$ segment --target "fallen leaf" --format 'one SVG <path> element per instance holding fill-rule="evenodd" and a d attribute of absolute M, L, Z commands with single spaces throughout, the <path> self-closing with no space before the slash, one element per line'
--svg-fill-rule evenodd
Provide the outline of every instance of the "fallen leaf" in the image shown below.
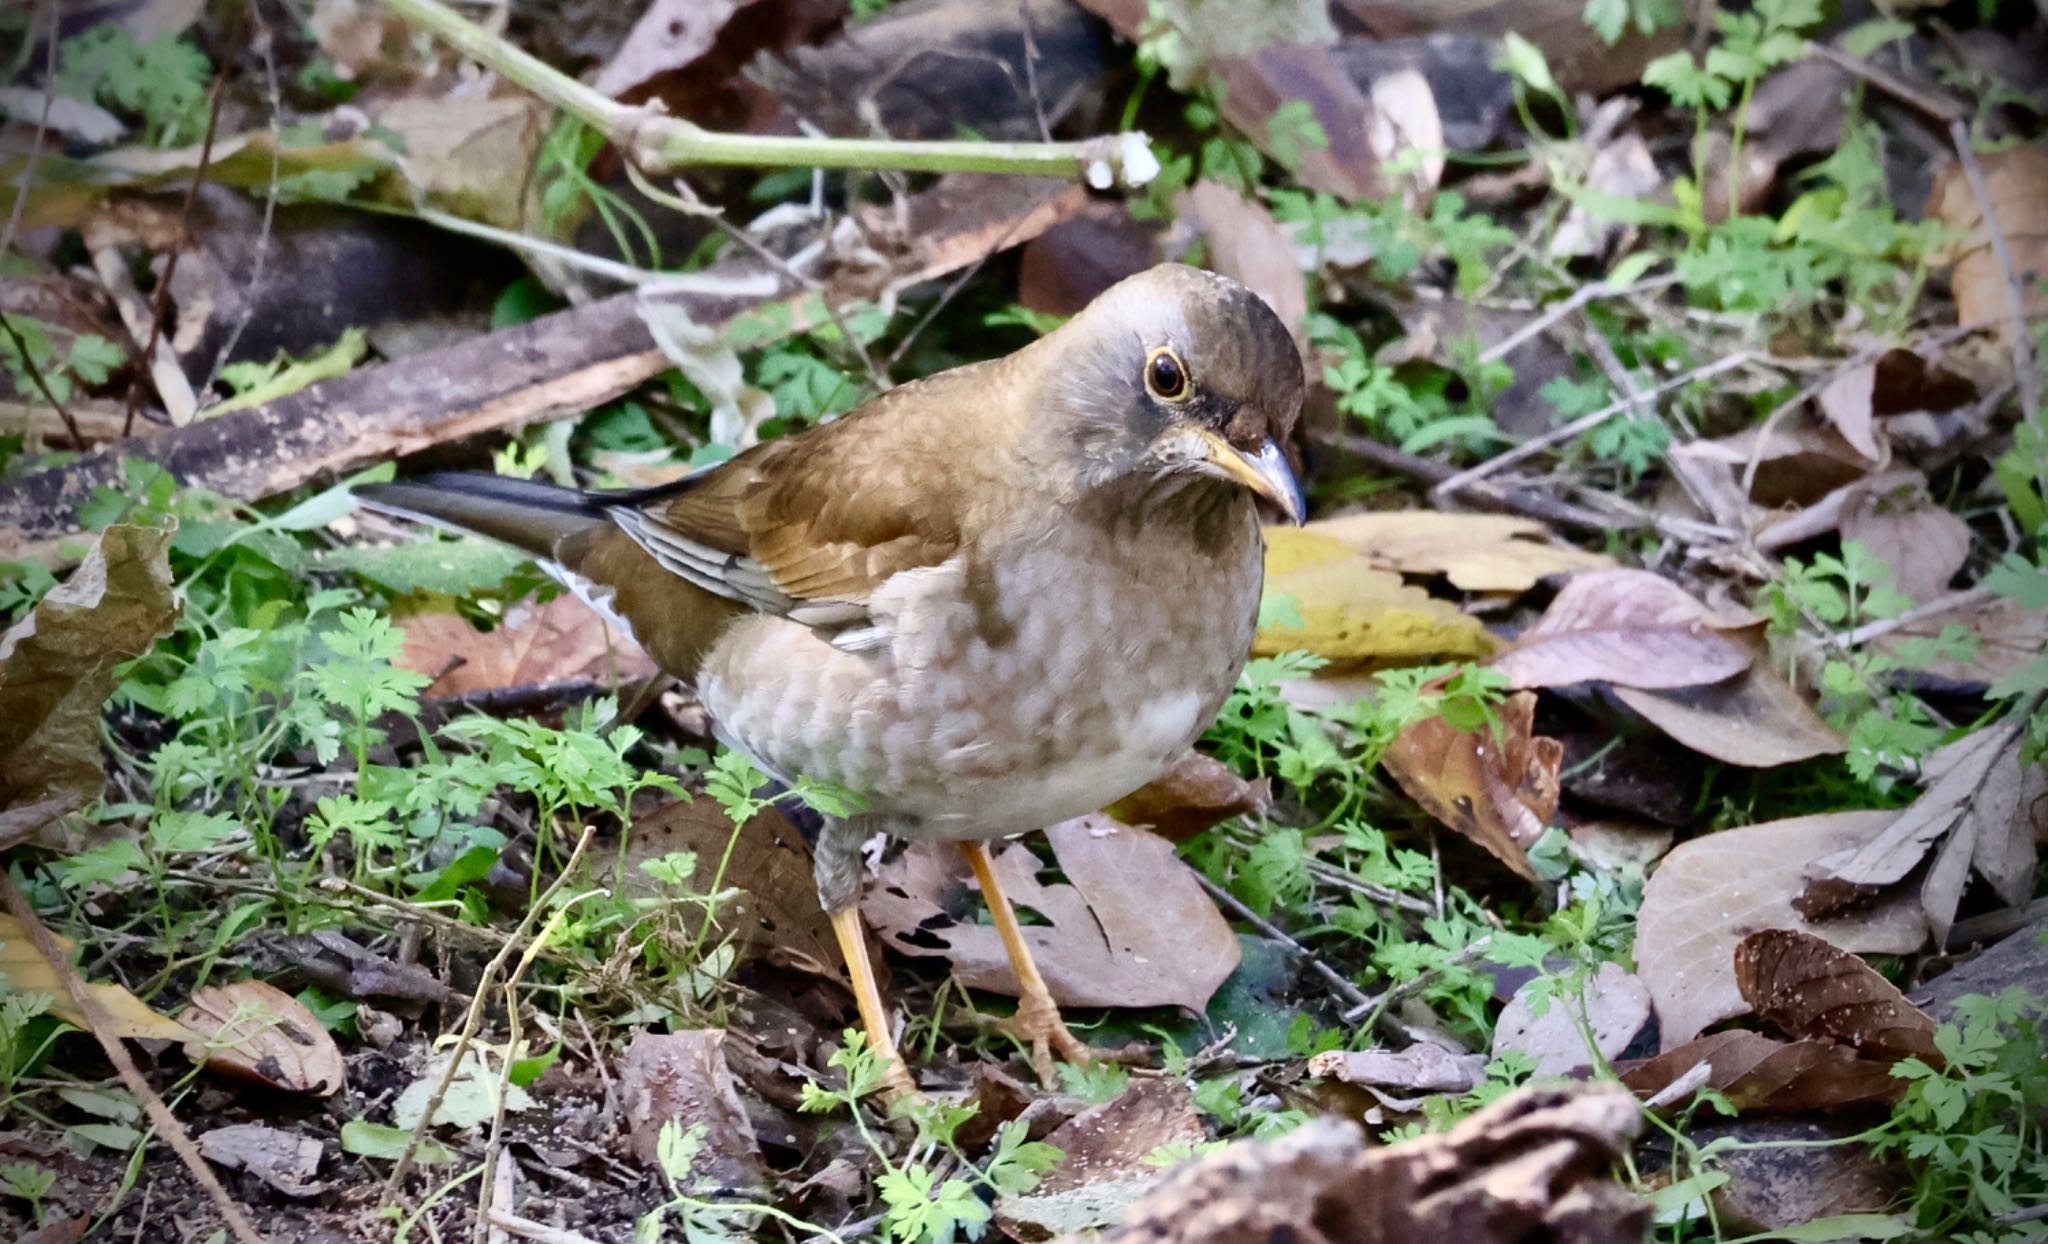
<path fill-rule="evenodd" d="M 54 850 L 74 850 L 82 845 L 55 823 L 99 798 L 106 781 L 100 750 L 100 719 L 119 664 L 147 652 L 178 615 L 166 552 L 174 532 L 116 524 L 102 533 L 65 581 L 50 590 L 28 615 L 0 636 L 0 851 L 31 839 Z"/>
<path fill-rule="evenodd" d="M 1561 1076 L 1594 1065 L 1594 1054 L 1588 1051 L 1582 1029 L 1591 1033 L 1599 1059 L 1611 1062 L 1623 1052 L 1650 1018 L 1650 994 L 1641 980 L 1616 963 L 1602 963 L 1578 997 L 1549 997 L 1547 1006 L 1539 1015 L 1531 998 L 1538 982 L 1524 983 L 1504 1007 L 1497 1022 L 1492 1049 L 1495 1058 L 1510 1050 L 1535 1058 L 1534 1076 Z"/>
<path fill-rule="evenodd" d="M 1838 529 L 1843 540 L 1860 542 L 1892 571 L 1892 586 L 1918 602 L 1931 601 L 1944 594 L 1967 561 L 1973 541 L 1972 529 L 1959 515 L 1934 501 L 1923 482 L 1918 482 L 1886 493 L 1868 489 L 1845 506 Z"/>
<path fill-rule="evenodd" d="M 1499 709 L 1500 730 L 1460 731 L 1440 717 L 1428 718 L 1403 730 L 1385 752 L 1382 763 L 1401 788 L 1434 818 L 1479 845 L 1529 881 L 1539 879 L 1525 852 L 1545 831 L 1556 814 L 1563 747 L 1556 739 L 1532 734 L 1536 695 L 1517 691 Z"/>
<path fill-rule="evenodd" d="M 252 978 L 224 986 L 208 986 L 195 992 L 179 1020 L 205 1040 L 205 1064 L 212 1069 L 288 1091 L 329 1097 L 343 1087 L 346 1073 L 342 1057 L 330 1034 L 301 1002 L 266 983 Z"/>
<path fill-rule="evenodd" d="M 621 1097 L 633 1155 L 650 1170 L 658 1170 L 658 1141 L 663 1125 L 672 1121 L 687 1130 L 703 1126 L 702 1142 L 692 1172 L 730 1190 L 759 1187 L 765 1179 L 758 1142 L 723 1052 L 726 1034 L 723 1030 L 699 1029 L 660 1034 L 638 1032 L 624 1055 L 619 1072 Z"/>
<path fill-rule="evenodd" d="M 1412 1095 L 1468 1092 L 1485 1077 L 1486 1055 L 1476 1054 L 1456 1054 L 1430 1042 L 1417 1042 L 1402 1050 L 1329 1050 L 1311 1057 L 1306 1067 L 1309 1075 L 1367 1087 L 1397 1089 Z"/>
<path fill-rule="evenodd" d="M 564 592 L 542 607 L 529 598 L 506 608 L 495 630 L 483 633 L 458 614 L 443 612 L 417 614 L 400 620 L 406 643 L 395 663 L 434 679 L 424 692 L 430 696 L 449 696 L 583 679 L 621 682 L 652 676 L 657 669 L 636 644 L 575 595 Z"/>
<path fill-rule="evenodd" d="M 647 5 L 615 53 L 598 70 L 592 84 L 596 90 L 615 97 L 637 97 L 652 80 L 688 73 L 694 94 L 732 88 L 731 77 L 758 54 L 776 52 L 793 43 L 815 41 L 844 19 L 845 5 L 759 0 L 659 0 Z M 677 112 L 666 90 L 663 99 Z"/>
<path fill-rule="evenodd" d="M 1608 872 L 1641 875 L 1673 849 L 1675 835 L 1671 829 L 1618 821 L 1587 821 L 1570 825 L 1567 831 L 1572 841 L 1575 853 L 1595 867 Z"/>
<path fill-rule="evenodd" d="M 1806 932 L 1771 928 L 1750 934 L 1736 947 L 1734 964 L 1736 983 L 1744 1000 L 1761 1020 L 1793 1038 L 1833 1040 L 1865 1055 L 1887 1060 L 1913 1057 L 1938 1067 L 1943 1061 L 1933 1045 L 1935 1023 L 1862 959 Z"/>
<path fill-rule="evenodd" d="M 1515 516 L 1410 510 L 1362 513 L 1312 522 L 1303 531 L 1339 540 L 1371 565 L 1412 575 L 1442 575 L 1458 590 L 1469 592 L 1522 592 L 1551 575 L 1613 568 L 1614 559 L 1557 542 L 1543 523 Z"/>
<path fill-rule="evenodd" d="M 49 961 L 44 958 L 12 915 L 0 914 L 0 996 L 11 994 L 39 994 L 51 997 L 50 1013 L 81 1030 L 90 1030 L 84 1016 L 73 1004 Z M 106 1022 L 105 1033 L 119 1039 L 159 1039 L 194 1044 L 202 1035 L 149 1007 L 127 989 L 117 985 L 88 983 L 86 989 Z M 69 955 L 73 942 L 57 936 L 57 944 Z"/>
<path fill-rule="evenodd" d="M 1772 767 L 1846 751 L 1846 741 L 1820 718 L 1805 697 L 1772 668 L 1757 639 L 1751 647 L 1756 656 L 1748 670 L 1721 682 L 1691 687 L 1654 690 L 1615 686 L 1612 694 L 1650 723 L 1689 749 L 1730 764 L 1746 767 Z"/>
<path fill-rule="evenodd" d="M 1105 809 L 1107 815 L 1130 826 L 1147 829 L 1178 844 L 1215 825 L 1237 817 L 1261 813 L 1271 802 L 1269 783 L 1264 779 L 1249 783 L 1228 766 L 1204 754 L 1192 750 L 1184 754 L 1166 773 Z"/>
<path fill-rule="evenodd" d="M 1906 1088 L 1906 1081 L 1892 1077 L 1889 1062 L 1859 1058 L 1852 1048 L 1822 1040 L 1780 1041 L 1748 1030 L 1733 1030 L 1700 1037 L 1622 1070 L 1621 1083 L 1648 1098 L 1705 1062 L 1712 1068 L 1703 1084 L 1723 1094 L 1739 1112 L 1795 1114 L 1862 1103 L 1893 1100 Z"/>
<path fill-rule="evenodd" d="M 1947 868 L 1931 868 L 1921 887 L 1921 906 L 1937 944 L 1944 943 L 1961 895 L 1965 870 L 1973 866 L 2013 902 L 2024 901 L 2032 886 L 2034 848 L 2030 814 L 2020 806 L 2023 783 L 2020 749 L 2024 721 L 2016 715 L 1980 729 L 1932 754 L 1921 765 L 1926 784 L 1921 795 L 1871 841 L 1814 859 L 1805 872 L 1807 883 L 1794 904 L 1809 919 L 1823 919 L 1903 882 L 1939 846 L 1952 840 L 1957 845 Z"/>
<path fill-rule="evenodd" d="M 2009 342 L 2014 334 L 2028 331 L 2028 325 L 2012 321 L 2014 292 L 2018 293 L 2027 317 L 2048 313 L 2048 293 L 2043 293 L 2038 280 L 2048 276 L 2048 150 L 2038 146 L 2018 146 L 1980 157 L 1986 197 L 2006 245 L 2020 290 L 2016 292 L 1991 244 L 1979 201 L 1960 163 L 1953 162 L 1936 178 L 1926 213 L 1962 234 L 1962 240 L 1933 257 L 1938 262 L 1954 263 L 1951 281 L 1960 326 L 1999 323 L 1999 336 Z"/>
<path fill-rule="evenodd" d="M 1912 895 L 1887 895 L 1871 907 L 1819 925 L 1805 920 L 1793 906 L 1807 862 L 1837 851 L 1861 847 L 1881 835 L 1897 814 L 1885 811 L 1827 813 L 1720 831 L 1680 844 L 1652 873 L 1644 888 L 1634 948 L 1637 971 L 1652 994 L 1664 1049 L 1673 1049 L 1713 1023 L 1746 1011 L 1734 974 L 1733 952 L 1744 936 L 1761 929 L 1784 928 L 1808 931 L 1849 952 L 1904 954 L 1918 949 L 1926 940 L 1924 917 Z"/>
<path fill-rule="evenodd" d="M 432 1125 L 470 1129 L 496 1116 L 502 1082 L 504 1110 L 511 1112 L 527 1111 L 533 1104 L 533 1098 L 521 1086 L 501 1081 L 500 1067 L 488 1064 L 480 1047 L 473 1045 L 464 1051 L 457 1070 L 432 1112 Z M 450 1064 L 453 1050 L 435 1053 L 421 1075 L 400 1092 L 391 1107 L 393 1123 L 403 1132 L 412 1133 L 427 1115 L 428 1107 Z"/>
<path fill-rule="evenodd" d="M 1830 425 L 1795 416 L 1720 439 L 1694 441 L 1673 446 L 1665 457 L 1678 483 L 1717 522 L 1743 531 L 1758 525 L 1757 506 L 1765 510 L 1812 505 L 1834 490 L 1888 465 L 1867 459 Z M 1754 483 L 1747 495 L 1740 486 L 1753 458 L 1756 463 Z"/>
<path fill-rule="evenodd" d="M 693 893 L 710 893 L 715 887 L 738 891 L 717 907 L 713 922 L 714 935 L 734 938 L 740 947 L 812 974 L 838 979 L 840 959 L 836 939 L 816 897 L 811 850 L 799 831 L 778 808 L 764 808 L 735 836 L 730 819 L 709 797 L 671 802 L 635 820 L 626 839 L 622 888 L 630 895 L 659 898 L 675 892 L 639 865 L 683 851 L 694 856 L 694 869 L 682 885 Z"/>
<path fill-rule="evenodd" d="M 1336 1116 L 1317 1119 L 1273 1141 L 1243 1141 L 1188 1163 L 1126 1213 L 1118 1227 L 1085 1239 L 1103 1244 L 1249 1244 L 1254 1241 L 1306 1244 L 1418 1244 L 1449 1240 L 1478 1244 L 1556 1240 L 1584 1244 L 1635 1244 L 1646 1236 L 1649 1208 L 1606 1175 L 1641 1126 L 1640 1112 L 1629 1094 L 1613 1086 L 1519 1089 L 1442 1132 L 1369 1147 L 1356 1124 Z M 1078 1234 L 1060 1244 L 1085 1244 Z"/>
<path fill-rule="evenodd" d="M 1683 687 L 1719 682 L 1747 670 L 1755 658 L 1754 650 L 1725 633 L 1753 627 L 1758 620 L 1747 614 L 1716 614 L 1662 576 L 1641 570 L 1619 569 L 1576 574 L 1558 594 L 1540 620 L 1491 662 L 1517 688 L 1557 687 L 1585 681 L 1648 689 Z"/>
<path fill-rule="evenodd" d="M 1964 600 L 1949 608 L 1929 613 L 1872 642 L 1885 652 L 1900 656 L 1908 643 L 1941 637 L 1950 627 L 1959 627 L 1978 638 L 1975 653 L 1963 658 L 1940 654 L 1918 666 L 1923 674 L 1969 687 L 1983 688 L 2029 665 L 2048 645 L 2048 610 L 2028 609 L 2012 599 L 1994 596 L 1987 599 Z"/>
<path fill-rule="evenodd" d="M 228 1169 L 247 1172 L 271 1188 L 294 1198 L 312 1197 L 326 1191 L 326 1186 L 315 1181 L 322 1153 L 321 1142 L 312 1137 L 261 1124 L 243 1123 L 213 1129 L 196 1137 L 199 1150 L 206 1159 Z"/>
<path fill-rule="evenodd" d="M 1147 1160 L 1168 1146 L 1191 1148 L 1207 1139 L 1185 1082 L 1172 1079 L 1140 1079 L 1121 1095 L 1073 1117 L 1044 1138 L 1064 1155 L 1029 1192 L 998 1197 L 995 1207 L 996 1222 L 1015 1240 L 1043 1240 L 1110 1224 L 1165 1177 L 1168 1168 Z"/>
<path fill-rule="evenodd" d="M 1892 1239 L 1910 1235 L 1910 1222 L 1878 1215 L 1902 1192 L 1902 1169 L 1874 1157 L 1867 1146 L 1853 1140 L 1859 1128 L 1828 1118 L 1755 1119 L 1703 1124 L 1696 1118 L 1687 1129 L 1688 1138 L 1701 1147 L 1714 1146 L 1716 1169 L 1727 1172 L 1729 1180 L 1711 1194 L 1724 1233 L 1775 1234 L 1827 1220 L 1840 1220 L 1845 1229 L 1833 1239 Z"/>
<path fill-rule="evenodd" d="M 1875 463 L 1888 460 L 1888 449 L 1879 446 L 1874 423 L 1874 393 L 1877 377 L 1877 364 L 1873 361 L 1839 370 L 1818 393 L 1816 403 L 1822 415 L 1859 454 Z"/>
<path fill-rule="evenodd" d="M 1302 626 L 1261 626 L 1254 639 L 1254 655 L 1268 655 L 1297 650 L 1312 652 L 1333 662 L 1407 664 L 1434 658 L 1473 659 L 1490 655 L 1497 643 L 1474 618 L 1402 581 L 1398 575 L 1375 567 L 1345 542 L 1321 531 L 1271 527 L 1267 532 L 1265 593 L 1293 599 Z"/>
<path fill-rule="evenodd" d="M 1043 884 L 1037 857 L 1024 845 L 1009 845 L 994 856 L 994 867 L 1011 902 L 1047 920 L 1022 930 L 1055 1001 L 1063 1006 L 1176 1006 L 1198 1014 L 1240 960 L 1237 939 L 1192 872 L 1165 839 L 1097 814 L 1057 824 L 1046 831 L 1065 884 Z M 861 904 L 863 913 L 890 944 L 908 955 L 943 955 L 963 985 L 1015 996 L 1016 979 L 994 927 L 963 921 L 966 865 L 951 847 L 915 843 L 884 870 Z"/>
<path fill-rule="evenodd" d="M 1207 243 L 1207 266 L 1258 293 L 1300 343 L 1304 341 L 1308 303 L 1301 269 L 1297 266 L 1292 245 L 1263 203 L 1248 199 L 1219 182 L 1199 180 L 1176 201 L 1176 216 L 1189 220 Z"/>

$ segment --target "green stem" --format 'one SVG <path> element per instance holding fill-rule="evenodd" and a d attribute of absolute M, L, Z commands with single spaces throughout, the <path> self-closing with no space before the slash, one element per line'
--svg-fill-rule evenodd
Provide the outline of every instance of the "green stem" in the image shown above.
<path fill-rule="evenodd" d="M 1112 181 L 1135 187 L 1149 181 L 1158 169 L 1144 135 L 1133 132 L 1071 143 L 1023 143 L 822 138 L 718 133 L 644 107 L 625 105 L 566 75 L 456 13 L 437 0 L 381 0 L 387 8 L 562 111 L 570 113 L 599 130 L 645 172 L 658 175 L 689 165 L 886 169 L 917 172 L 969 172 L 1080 176 L 1105 189 Z"/>

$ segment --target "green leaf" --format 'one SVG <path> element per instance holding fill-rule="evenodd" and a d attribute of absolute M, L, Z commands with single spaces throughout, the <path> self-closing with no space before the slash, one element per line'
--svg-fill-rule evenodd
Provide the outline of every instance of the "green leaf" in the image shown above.
<path fill-rule="evenodd" d="M 1498 65 L 1533 90 L 1563 102 L 1568 102 L 1552 73 L 1543 52 L 1526 38 L 1514 30 L 1510 30 L 1504 35 Z M 1602 35 L 1611 43 L 1614 38 L 1606 36 Z"/>
<path fill-rule="evenodd" d="M 340 1140 L 344 1152 L 377 1159 L 395 1161 L 402 1156 L 411 1134 L 399 1128 L 357 1120 L 343 1122 L 340 1131 Z M 445 1165 L 455 1162 L 454 1153 L 431 1139 L 423 1141 L 415 1152 L 415 1161 L 422 1165 Z"/>

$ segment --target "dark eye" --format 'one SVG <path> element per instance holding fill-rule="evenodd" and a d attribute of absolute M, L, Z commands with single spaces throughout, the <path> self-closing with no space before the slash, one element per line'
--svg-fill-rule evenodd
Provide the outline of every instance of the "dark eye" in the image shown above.
<path fill-rule="evenodd" d="M 1178 357 L 1169 349 L 1161 348 L 1153 352 L 1148 359 L 1145 372 L 1145 381 L 1149 391 L 1156 397 L 1167 400 L 1178 400 L 1186 394 L 1188 385 L 1186 373 Z"/>

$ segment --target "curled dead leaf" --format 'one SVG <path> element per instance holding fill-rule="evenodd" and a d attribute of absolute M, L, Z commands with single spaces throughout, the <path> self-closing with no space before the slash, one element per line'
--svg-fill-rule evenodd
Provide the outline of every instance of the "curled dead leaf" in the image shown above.
<path fill-rule="evenodd" d="M 0 994 L 40 994 L 51 998 L 50 1013 L 79 1029 L 90 1029 L 84 1014 L 74 1005 L 52 965 L 39 952 L 27 933 L 11 915 L 0 914 Z M 127 989 L 117 985 L 87 983 L 87 992 L 105 1021 L 104 1032 L 119 1039 L 154 1039 L 196 1043 L 202 1035 L 148 1006 Z M 68 955 L 73 943 L 59 936 L 56 942 Z"/>
<path fill-rule="evenodd" d="M 302 1003 L 263 981 L 247 979 L 225 986 L 209 986 L 196 991 L 179 1020 L 204 1040 L 207 1067 L 286 1091 L 332 1096 L 344 1085 L 346 1067 L 330 1034 Z"/>
<path fill-rule="evenodd" d="M 1261 812 L 1270 802 L 1269 783 L 1264 779 L 1249 783 L 1226 765 L 1199 752 L 1187 751 L 1166 773 L 1104 810 L 1109 816 L 1128 825 L 1149 829 L 1178 844 L 1217 824 L 1236 817 Z"/>
<path fill-rule="evenodd" d="M 1497 643 L 1476 620 L 1375 565 L 1345 541 L 1314 529 L 1268 528 L 1265 590 L 1269 596 L 1293 599 L 1301 626 L 1265 625 L 1258 630 L 1252 649 L 1257 656 L 1296 650 L 1309 651 L 1338 663 L 1408 664 L 1435 658 L 1472 659 L 1490 655 Z"/>
<path fill-rule="evenodd" d="M 1521 691 L 1508 698 L 1499 711 L 1500 730 L 1460 731 L 1438 716 L 1407 727 L 1387 749 L 1382 762 L 1403 790 L 1437 820 L 1484 848 L 1526 880 L 1538 879 L 1525 851 L 1547 828 L 1557 812 L 1563 746 L 1558 740 L 1533 734 L 1536 695 Z"/>
<path fill-rule="evenodd" d="M 1442 575 L 1454 587 L 1465 592 L 1521 592 L 1552 575 L 1614 568 L 1614 559 L 1558 542 L 1544 525 L 1531 519 L 1505 515 L 1407 510 L 1363 513 L 1315 521 L 1302 530 L 1337 539 L 1372 566 L 1418 576 Z"/>
<path fill-rule="evenodd" d="M 1795 930 L 1769 929 L 1750 934 L 1736 947 L 1734 964 L 1736 983 L 1744 999 L 1760 1019 L 1792 1037 L 1834 1040 L 1869 1056 L 1891 1060 L 1914 1057 L 1937 1067 L 1942 1062 L 1933 1042 L 1935 1022 L 1860 958 L 1810 934 Z"/>
<path fill-rule="evenodd" d="M 1622 1084 L 1648 1098 L 1705 1063 L 1710 1069 L 1702 1083 L 1726 1096 L 1739 1112 L 1798 1113 L 1897 1098 L 1907 1083 L 1890 1075 L 1890 1062 L 1859 1058 L 1852 1048 L 1824 1040 L 1781 1041 L 1744 1029 L 1706 1035 L 1621 1071 Z"/>
<path fill-rule="evenodd" d="M 1719 682 L 1689 687 L 1655 689 L 1615 686 L 1614 696 L 1684 747 L 1727 763 L 1745 767 L 1772 767 L 1845 751 L 1847 741 L 1820 717 L 1806 698 L 1765 660 L 1761 637 L 1743 637 L 1754 657 L 1748 669 Z"/>

